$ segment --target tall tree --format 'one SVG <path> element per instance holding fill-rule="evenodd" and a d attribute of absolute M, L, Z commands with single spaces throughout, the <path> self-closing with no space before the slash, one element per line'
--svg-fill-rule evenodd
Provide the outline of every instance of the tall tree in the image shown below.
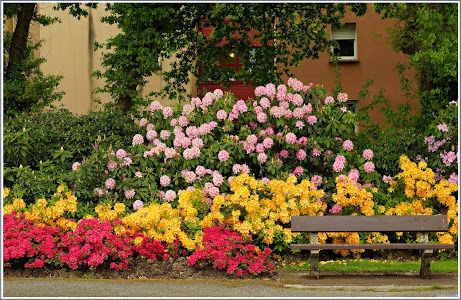
<path fill-rule="evenodd" d="M 59 19 L 45 16 L 38 13 L 36 3 L 4 3 L 3 17 L 17 20 L 15 26 L 13 33 L 4 31 L 4 42 L 3 46 L 4 56 L 4 84 L 3 88 L 4 94 L 4 114 L 9 115 L 18 112 L 29 111 L 35 109 L 40 109 L 50 104 L 55 100 L 61 99 L 63 93 L 56 91 L 58 85 L 61 78 L 60 76 L 46 75 L 40 70 L 40 66 L 45 60 L 34 55 L 34 51 L 40 47 L 41 42 L 35 43 L 30 42 L 29 36 L 30 26 L 32 22 L 37 22 L 42 25 L 46 26 L 58 21 Z"/>
<path fill-rule="evenodd" d="M 399 69 L 401 73 L 409 69 L 414 71 L 418 89 L 416 94 L 420 100 L 421 106 L 421 121 L 425 123 L 433 119 L 434 115 L 451 101 L 456 100 L 458 95 L 458 3 L 403 3 L 385 4 L 377 3 L 373 5 L 375 11 L 381 14 L 382 18 L 396 19 L 395 27 L 390 28 L 390 42 L 396 51 L 406 53 L 409 57 L 409 63 L 405 65 L 400 65 Z"/>
<path fill-rule="evenodd" d="M 156 74 L 162 76 L 167 83 L 161 91 L 155 94 L 181 100 L 186 91 L 184 87 L 189 81 L 189 74 L 199 77 L 199 82 L 208 79 L 219 82 L 227 86 L 231 77 L 256 84 L 279 81 L 283 74 L 290 75 L 289 67 L 298 65 L 303 59 L 319 57 L 319 53 L 330 49 L 331 43 L 326 29 L 328 24 L 340 25 L 340 20 L 344 17 L 347 6 L 358 15 L 364 15 L 367 4 L 321 3 L 192 3 L 114 3 L 105 5 L 109 15 L 102 18 L 102 22 L 116 25 L 122 32 L 96 47 L 112 51 L 104 52 L 102 63 L 104 70 L 96 72 L 96 76 L 104 78 L 106 83 L 102 91 L 110 93 L 125 112 L 132 107 L 133 100 L 138 99 L 137 89 L 146 84 L 146 77 Z M 244 67 L 237 75 L 233 69 L 219 67 L 219 58 L 225 53 L 236 53 L 244 62 Z M 71 9 L 79 16 L 77 4 L 59 4 L 58 9 Z M 165 67 L 165 61 L 171 58 L 169 69 Z"/>

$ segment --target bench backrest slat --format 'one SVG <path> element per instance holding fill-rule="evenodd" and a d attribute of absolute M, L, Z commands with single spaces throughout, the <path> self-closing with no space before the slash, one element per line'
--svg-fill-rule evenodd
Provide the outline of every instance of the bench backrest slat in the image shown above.
<path fill-rule="evenodd" d="M 416 216 L 293 216 L 291 219 L 291 230 L 294 232 L 382 232 L 439 232 L 448 231 L 448 221 L 446 215 L 420 215 Z"/>

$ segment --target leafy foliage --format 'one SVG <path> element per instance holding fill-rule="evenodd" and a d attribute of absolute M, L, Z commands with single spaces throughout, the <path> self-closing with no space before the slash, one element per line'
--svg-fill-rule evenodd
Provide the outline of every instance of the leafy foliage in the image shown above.
<path fill-rule="evenodd" d="M 35 56 L 34 51 L 39 49 L 43 41 L 33 43 L 28 39 L 29 33 L 29 26 L 31 22 L 36 22 L 42 26 L 46 26 L 61 21 L 57 18 L 53 18 L 40 14 L 35 4 L 32 5 L 29 17 L 24 17 L 24 7 L 32 4 L 7 3 L 4 6 L 3 16 L 7 18 L 17 18 L 17 22 L 14 33 L 4 31 L 3 38 L 3 54 L 4 58 L 3 65 L 3 74 L 4 78 L 3 85 L 3 94 L 4 114 L 8 116 L 20 112 L 38 111 L 46 107 L 52 105 L 53 102 L 61 99 L 65 92 L 57 90 L 59 84 L 62 76 L 44 74 L 40 67 L 46 60 L 44 58 Z"/>
<path fill-rule="evenodd" d="M 430 121 L 439 110 L 445 107 L 450 101 L 457 100 L 458 88 L 458 3 L 408 3 L 386 4 L 376 3 L 374 7 L 375 11 L 381 14 L 383 18 L 391 18 L 397 21 L 394 27 L 390 29 L 390 41 L 396 51 L 410 55 L 408 64 L 399 66 L 399 72 L 403 75 L 407 70 L 414 71 L 418 85 L 417 95 L 421 103 L 421 117 L 420 124 L 424 124 Z"/>

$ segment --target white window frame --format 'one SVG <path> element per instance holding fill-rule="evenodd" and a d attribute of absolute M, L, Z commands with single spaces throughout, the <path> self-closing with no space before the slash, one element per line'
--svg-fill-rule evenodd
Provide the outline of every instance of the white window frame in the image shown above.
<path fill-rule="evenodd" d="M 354 41 L 354 55 L 352 56 L 340 56 L 338 57 L 338 61 L 343 62 L 354 62 L 359 61 L 358 59 L 357 44 L 357 28 L 356 23 L 345 23 L 343 27 L 341 28 L 337 28 L 331 27 L 331 39 L 334 40 L 348 40 L 353 39 Z M 331 50 L 333 54 L 334 52 L 334 48 L 332 45 Z"/>

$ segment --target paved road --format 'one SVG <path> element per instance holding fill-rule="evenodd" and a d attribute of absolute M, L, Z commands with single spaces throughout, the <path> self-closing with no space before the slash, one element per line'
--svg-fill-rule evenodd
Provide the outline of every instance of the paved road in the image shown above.
<path fill-rule="evenodd" d="M 458 274 L 436 275 L 433 279 L 424 280 L 414 276 L 384 276 L 376 275 L 359 276 L 355 275 L 349 276 L 324 276 L 317 280 L 300 277 L 298 273 L 285 276 L 279 276 L 275 279 L 267 280 L 256 279 L 250 280 L 233 280 L 177 279 L 131 279 L 123 280 L 89 279 L 45 278 L 4 278 L 2 283 L 3 289 L 3 297 L 40 297 L 44 298 L 53 297 L 126 297 L 130 298 L 139 297 L 146 297 L 150 298 L 161 297 L 175 298 L 180 297 L 198 297 L 202 299 L 208 297 L 227 297 L 231 298 L 246 297 L 262 297 L 266 298 L 295 297 L 309 298 L 322 297 L 380 297 L 401 297 L 459 298 L 458 281 Z"/>

